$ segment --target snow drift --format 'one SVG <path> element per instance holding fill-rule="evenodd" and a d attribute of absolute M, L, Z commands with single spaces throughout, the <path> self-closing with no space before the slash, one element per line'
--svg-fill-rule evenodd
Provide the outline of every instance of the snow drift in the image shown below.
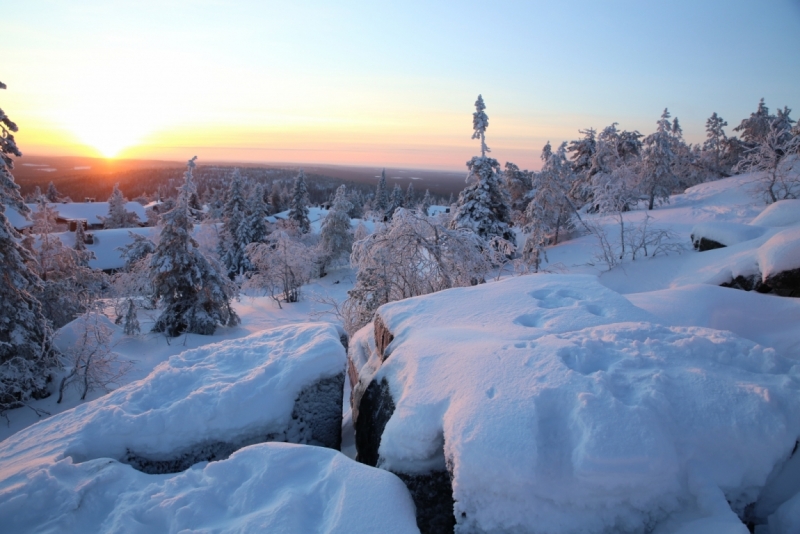
<path fill-rule="evenodd" d="M 147 378 L 132 383 L 101 398 L 35 424 L 5 440 L 0 451 L 0 523 L 7 532 L 178 532 L 182 530 L 320 532 L 416 532 L 412 503 L 403 484 L 393 475 L 358 464 L 330 449 L 273 443 L 260 443 L 243 448 L 223 459 L 239 447 L 267 439 L 312 443 L 329 438 L 331 417 L 336 440 L 340 440 L 345 354 L 336 328 L 331 325 L 296 324 L 183 352 L 158 366 Z M 159 459 L 186 471 L 168 475 L 148 475 L 144 459 L 159 467 Z M 214 452 L 221 461 L 196 463 L 198 451 Z M 304 391 L 311 391 L 304 404 Z"/>
<path fill-rule="evenodd" d="M 721 528 L 728 532 L 748 532 L 737 516 L 746 516 L 774 468 L 789 457 L 800 433 L 800 422 L 793 414 L 800 400 L 800 365 L 756 344 L 728 332 L 696 327 L 668 327 L 588 276 L 541 275 L 516 278 L 485 286 L 456 289 L 385 305 L 379 311 L 379 320 L 390 334 L 369 342 L 369 327 L 353 337 L 354 356 L 362 361 L 368 351 L 369 359 L 361 368 L 354 402 L 373 384 L 384 384 L 391 395 L 390 416 L 379 438 L 376 464 L 395 473 L 416 475 L 446 471 L 452 476 L 452 500 L 457 532 L 535 531 L 545 533 L 642 531 L 664 526 L 679 515 L 684 528 Z"/>

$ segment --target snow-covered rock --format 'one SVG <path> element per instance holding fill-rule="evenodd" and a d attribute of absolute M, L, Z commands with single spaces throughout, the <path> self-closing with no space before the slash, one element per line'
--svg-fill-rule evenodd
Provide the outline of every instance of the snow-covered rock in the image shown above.
<path fill-rule="evenodd" d="M 269 440 L 316 444 L 338 449 L 341 438 L 345 353 L 336 327 L 325 324 L 295 324 L 186 351 L 159 365 L 148 377 L 123 387 L 103 397 L 37 423 L 4 440 L 0 449 L 0 523 L 7 532 L 77 531 L 176 532 L 186 529 L 233 531 L 259 529 L 298 532 L 328 531 L 343 532 L 415 532 L 413 506 L 401 482 L 387 473 L 377 473 L 323 448 L 258 443 Z M 182 471 L 176 475 L 152 475 Z"/>
<path fill-rule="evenodd" d="M 735 515 L 744 516 L 746 506 L 755 502 L 775 466 L 788 458 L 800 433 L 795 407 L 800 404 L 800 366 L 759 345 L 728 332 L 695 327 L 668 327 L 588 276 L 542 275 L 516 278 L 483 286 L 456 289 L 385 305 L 378 312 L 390 340 L 383 350 L 378 338 L 368 362 L 361 367 L 354 401 L 360 404 L 355 423 L 359 459 L 404 476 L 420 511 L 420 500 L 429 511 L 451 508 L 458 532 L 535 531 L 545 533 L 642 531 L 664 526 L 663 532 L 698 532 L 710 526 L 748 532 Z M 437 504 L 419 496 L 437 487 L 437 479 L 451 482 Z M 354 337 L 350 344 L 369 351 L 369 326 Z M 375 435 L 358 436 L 367 426 Z"/>
<path fill-rule="evenodd" d="M 702 251 L 729 246 L 757 238 L 764 234 L 765 229 L 757 226 L 728 222 L 706 222 L 694 226 L 691 231 L 691 238 L 695 249 Z"/>
<path fill-rule="evenodd" d="M 17 433 L 5 441 L 0 456 L 0 475 L 4 479 L 15 474 L 12 466 L 26 465 L 47 464 L 68 456 L 76 463 L 102 458 L 126 461 L 149 471 L 172 472 L 184 469 L 196 462 L 224 457 L 242 446 L 263 441 L 286 441 L 339 447 L 345 354 L 336 329 L 332 325 L 298 324 L 265 331 L 243 338 L 221 342 L 186 351 L 157 366 L 148 377 L 118 389 L 103 397 L 42 421 Z"/>

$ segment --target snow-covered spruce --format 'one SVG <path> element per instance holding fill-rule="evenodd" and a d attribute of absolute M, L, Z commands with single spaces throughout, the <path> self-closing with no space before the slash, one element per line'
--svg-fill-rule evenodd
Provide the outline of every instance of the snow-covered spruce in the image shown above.
<path fill-rule="evenodd" d="M 342 184 L 337 190 L 331 208 L 321 224 L 319 245 L 320 251 L 320 275 L 324 274 L 327 265 L 350 255 L 353 243 L 353 233 L 351 227 L 351 221 L 348 213 L 352 206 L 347 197 L 346 187 Z"/>
<path fill-rule="evenodd" d="M 235 286 L 220 273 L 220 267 L 201 252 L 196 241 L 191 236 L 193 224 L 188 205 L 188 196 L 192 179 L 192 170 L 195 166 L 194 158 L 188 162 L 184 185 L 181 189 L 175 208 L 163 215 L 160 239 L 150 259 L 150 276 L 154 298 L 159 300 L 163 309 L 152 330 L 156 332 L 164 332 L 167 336 L 174 337 L 184 332 L 212 335 L 218 325 L 235 326 L 240 321 L 230 304 L 235 292 Z"/>
<path fill-rule="evenodd" d="M 104 229 L 126 228 L 138 226 L 140 221 L 137 213 L 125 210 L 128 202 L 119 188 L 119 184 L 115 184 L 111 195 L 108 200 L 109 211 L 107 216 L 103 218 Z"/>
<path fill-rule="evenodd" d="M 218 246 L 218 250 L 221 260 L 227 269 L 229 276 L 233 277 L 251 269 L 249 259 L 245 252 L 246 246 L 250 243 L 246 225 L 247 211 L 243 191 L 242 177 L 238 169 L 234 169 L 227 194 L 227 199 L 223 208 L 221 236 Z"/>
<path fill-rule="evenodd" d="M 515 244 L 515 236 L 510 228 L 511 216 L 509 201 L 500 177 L 500 166 L 497 160 L 486 156 L 486 153 L 490 151 L 485 142 L 485 131 L 488 126 L 488 118 L 484 112 L 485 106 L 480 94 L 476 103 L 476 111 L 473 115 L 473 123 L 474 129 L 473 138 L 481 140 L 481 156 L 474 157 L 467 163 L 468 171 L 467 181 L 475 180 L 459 194 L 457 205 L 451 224 L 452 229 L 469 229 L 488 242 L 496 236 Z"/>
<path fill-rule="evenodd" d="M 34 261 L 30 251 L 19 244 L 21 236 L 10 223 L 6 215 L 7 205 L 25 218 L 31 210 L 25 205 L 10 170 L 14 167 L 12 156 L 21 156 L 13 135 L 19 129 L 0 108 L 0 270 L 4 274 L 0 279 L 0 415 L 34 397 L 47 395 L 46 384 L 51 368 L 57 366 L 57 356 L 51 349 L 52 331 L 43 313 L 41 304 L 33 294 L 42 289 L 42 283 L 33 267 Z M 0 89 L 6 89 L 5 83 L 0 82 Z"/>
<path fill-rule="evenodd" d="M 471 288 L 461 288 L 389 304 L 380 308 L 375 324 L 358 332 L 351 341 L 351 355 L 364 361 L 353 400 L 358 408 L 356 422 L 358 457 L 394 472 L 416 477 L 452 477 L 452 493 L 440 494 L 438 502 L 417 509 L 450 509 L 459 532 L 535 531 L 545 533 L 644 531 L 667 525 L 677 517 L 687 529 L 711 525 L 726 532 L 748 532 L 737 516 L 746 517 L 774 469 L 789 457 L 800 434 L 800 423 L 792 413 L 800 401 L 800 366 L 729 332 L 698 328 L 658 326 L 653 317 L 586 275 L 537 275 Z M 379 436 L 358 436 L 363 418 L 384 425 Z M 372 404 L 366 414 L 364 400 L 369 397 Z"/>
<path fill-rule="evenodd" d="M 300 170 L 295 180 L 292 192 L 292 197 L 290 203 L 290 209 L 288 215 L 288 219 L 295 222 L 301 233 L 308 233 L 310 230 L 310 224 L 308 206 L 308 192 L 304 171 Z"/>

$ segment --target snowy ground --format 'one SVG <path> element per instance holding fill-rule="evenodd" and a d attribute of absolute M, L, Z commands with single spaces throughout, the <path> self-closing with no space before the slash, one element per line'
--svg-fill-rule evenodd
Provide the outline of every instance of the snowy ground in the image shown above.
<path fill-rule="evenodd" d="M 387 429 L 394 437 L 382 451 L 389 467 L 413 469 L 419 461 L 442 462 L 441 441 L 449 431 L 448 447 L 460 458 L 505 458 L 504 449 L 527 441 L 539 444 L 528 465 L 491 464 L 493 469 L 474 469 L 469 462 L 457 465 L 460 504 L 474 525 L 514 527 L 529 521 L 555 532 L 560 517 L 576 531 L 602 532 L 604 528 L 655 528 L 658 534 L 744 531 L 725 500 L 740 499 L 733 508 L 757 497 L 774 465 L 786 460 L 797 437 L 796 413 L 800 351 L 800 300 L 718 287 L 738 274 L 766 273 L 800 266 L 797 243 L 800 222 L 798 200 L 768 208 L 749 192 L 751 177 L 743 176 L 697 186 L 651 212 L 652 225 L 673 231 L 685 248 L 682 253 L 627 262 L 607 272 L 597 261 L 594 237 L 580 236 L 547 250 L 553 286 L 513 291 L 502 309 L 489 315 L 470 314 L 479 305 L 469 299 L 474 292 L 490 291 L 493 285 L 449 292 L 454 300 L 423 324 L 434 338 L 442 314 L 441 333 L 458 322 L 461 330 L 448 332 L 470 361 L 495 352 L 523 366 L 511 377 L 512 363 L 483 367 L 479 387 L 444 391 L 406 378 L 428 376 L 427 366 L 453 377 L 464 371 L 435 359 L 396 358 L 395 366 L 382 371 L 399 387 L 422 388 Z M 131 488 L 112 510 L 106 497 L 88 501 L 103 514 L 56 515 L 44 530 L 113 530 L 136 519 L 159 530 L 271 528 L 294 532 L 344 529 L 352 514 L 303 517 L 299 510 L 318 499 L 336 499 L 320 487 L 336 487 L 339 495 L 355 495 L 352 502 L 343 497 L 341 510 L 361 510 L 356 503 L 376 502 L 365 522 L 386 513 L 382 503 L 393 503 L 398 532 L 415 530 L 408 522 L 411 503 L 397 482 L 331 451 L 298 454 L 299 445 L 249 446 L 226 460 L 174 475 L 144 475 L 118 463 L 109 468 L 99 459 L 65 468 L 63 457 L 46 466 L 47 476 L 69 481 L 67 489 L 106 479 L 108 492 Z M 157 365 L 186 350 L 256 334 L 272 327 L 317 321 L 338 322 L 333 315 L 318 315 L 329 307 L 313 301 L 314 294 L 342 301 L 356 278 L 350 269 L 339 269 L 303 288 L 303 301 L 280 308 L 266 296 L 244 296 L 234 305 L 243 323 L 210 336 L 188 335 L 169 340 L 155 333 L 126 338 L 116 326 L 114 350 L 136 364 L 125 383 L 145 378 Z M 562 384 L 550 401 L 565 396 L 560 408 L 536 414 L 538 434 L 527 435 L 508 420 L 501 407 L 484 427 L 460 427 L 462 418 L 445 415 L 454 409 L 491 411 L 505 400 L 547 396 L 520 376 Z M 773 477 L 761 514 L 772 515 L 762 534 L 800 533 L 800 497 L 795 496 L 798 476 Z M 4 475 L 0 475 L 0 520 L 41 513 Z M 32 409 L 9 412 L 9 423 L 0 426 L 0 452 L 39 419 Z M 304 498 L 249 500 L 251 493 L 264 492 L 255 482 L 272 476 L 282 480 L 281 493 L 295 485 Z M 82 404 L 72 390 L 60 406 L 53 397 L 32 403 L 34 408 L 55 414 Z M 693 230 L 726 242 L 728 247 L 699 253 L 690 247 Z M 422 323 L 401 313 L 411 306 L 400 302 L 386 311 L 398 329 Z M 353 457 L 352 425 L 345 391 L 343 452 Z M 535 488 L 512 499 L 505 492 L 516 484 L 527 489 L 532 480 L 546 480 L 550 493 Z M 418 341 L 397 331 L 399 354 L 411 354 Z M 286 524 L 269 523 L 267 509 L 282 501 Z M 220 488 L 239 486 L 244 505 L 237 509 Z M 142 332 L 148 332 L 154 315 L 141 311 Z M 636 370 L 632 357 L 645 353 L 647 365 Z M 359 494 L 352 480 L 373 479 Z M 557 443 L 568 434 L 576 440 L 566 450 Z M 419 419 L 410 427 L 414 410 L 435 413 Z M 710 432 L 726 416 L 728 432 Z M 641 220 L 643 210 L 625 214 L 627 221 Z M 502 280 L 496 291 L 526 281 Z M 552 468 L 546 473 L 537 472 L 537 458 Z M 659 372 L 669 376 L 673 389 L 659 382 Z M 0 459 L 0 474 L 14 462 Z M 600 220 L 613 232 L 613 219 Z M 572 451 L 567 459 L 558 457 L 561 450 Z M 731 409 L 723 414 L 714 410 L 718 405 Z M 490 497 L 474 496 L 483 487 Z M 638 400 L 616 405 L 619 398 Z"/>

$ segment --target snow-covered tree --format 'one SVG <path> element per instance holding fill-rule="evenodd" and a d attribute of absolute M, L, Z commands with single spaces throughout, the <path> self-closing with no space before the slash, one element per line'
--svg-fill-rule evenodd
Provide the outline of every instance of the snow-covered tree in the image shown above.
<path fill-rule="evenodd" d="M 140 333 L 140 325 L 138 321 L 135 304 L 133 298 L 127 298 L 127 309 L 123 321 L 123 326 L 124 334 L 130 336 L 136 335 Z"/>
<path fill-rule="evenodd" d="M 72 385 L 81 392 L 80 399 L 84 401 L 88 392 L 98 389 L 108 391 L 110 385 L 118 384 L 120 379 L 132 369 L 132 362 L 123 360 L 118 353 L 112 351 L 113 330 L 105 315 L 97 311 L 93 311 L 84 314 L 75 321 L 73 328 L 77 336 L 76 342 L 67 349 L 63 355 L 63 363 L 67 373 L 60 381 L 58 403 L 62 401 L 65 390 Z"/>
<path fill-rule="evenodd" d="M 279 228 L 270 235 L 266 243 L 253 243 L 248 246 L 247 253 L 254 266 L 254 272 L 248 273 L 249 277 L 243 287 L 263 290 L 282 307 L 281 302 L 295 303 L 300 300 L 300 288 L 311 279 L 317 259 L 314 249 L 300 240 L 299 232 L 290 222 L 289 227 Z"/>
<path fill-rule="evenodd" d="M 473 183 L 465 188 L 459 195 L 456 209 L 451 222 L 451 228 L 456 229 L 464 228 L 471 230 L 488 242 L 496 236 L 515 244 L 515 237 L 510 228 L 511 220 L 511 212 L 507 195 L 502 186 L 500 175 L 500 166 L 496 159 L 485 156 L 490 150 L 485 141 L 485 131 L 488 126 L 488 118 L 484 111 L 486 107 L 480 94 L 476 103 L 476 111 L 473 115 L 474 139 L 481 139 L 481 156 L 472 158 L 467 164 L 469 172 L 466 181 L 474 179 Z"/>
<path fill-rule="evenodd" d="M 404 199 L 403 206 L 409 209 L 416 207 L 417 203 L 416 194 L 413 186 L 413 182 L 409 182 L 408 186 L 406 190 Z"/>
<path fill-rule="evenodd" d="M 223 211 L 221 234 L 218 247 L 219 256 L 227 269 L 228 275 L 232 278 L 250 269 L 249 261 L 245 252 L 245 247 L 249 244 L 246 220 L 248 215 L 246 203 L 244 198 L 242 178 L 240 172 L 236 168 L 231 179 L 226 201 Z"/>
<path fill-rule="evenodd" d="M 325 271 L 325 266 L 345 256 L 349 257 L 352 249 L 353 239 L 348 212 L 351 206 L 348 200 L 345 185 L 341 185 L 337 190 L 332 206 L 322 224 L 320 231 L 320 239 L 319 243 L 321 262 L 321 276 Z"/>
<path fill-rule="evenodd" d="M 127 201 L 119 188 L 119 184 L 115 184 L 113 191 L 108 201 L 109 205 L 109 210 L 108 214 L 103 220 L 104 224 L 104 228 L 109 229 L 134 227 L 139 225 L 139 220 L 138 215 L 134 212 L 130 212 L 125 209 Z"/>
<path fill-rule="evenodd" d="M 76 229 L 74 233 L 74 244 L 73 248 L 77 254 L 77 260 L 81 266 L 88 267 L 89 261 L 96 258 L 94 252 L 88 250 L 86 246 L 86 235 L 84 226 L 81 220 L 76 223 Z"/>
<path fill-rule="evenodd" d="M 723 165 L 723 160 L 726 148 L 729 146 L 728 139 L 723 128 L 729 124 L 715 112 L 706 120 L 706 140 L 702 145 L 704 165 L 711 173 L 714 177 L 721 176 L 729 176 L 730 169 L 726 169 Z"/>
<path fill-rule="evenodd" d="M 387 220 L 391 219 L 395 211 L 400 208 L 404 207 L 404 197 L 403 192 L 401 188 L 398 184 L 395 184 L 390 197 L 389 206 L 387 210 L 385 215 Z"/>
<path fill-rule="evenodd" d="M 54 203 L 61 201 L 61 196 L 57 190 L 53 182 L 51 181 L 48 186 L 47 191 L 45 194 L 46 197 L 49 202 Z"/>
<path fill-rule="evenodd" d="M 473 132 L 472 139 L 479 139 L 481 144 L 481 158 L 485 157 L 487 153 L 491 151 L 485 142 L 485 132 L 489 125 L 488 117 L 485 112 L 486 107 L 481 94 L 479 94 L 475 104 L 476 111 L 473 114 Z"/>
<path fill-rule="evenodd" d="M 526 170 L 521 170 L 515 163 L 507 162 L 502 175 L 504 186 L 510 197 L 510 205 L 513 211 L 521 211 L 525 209 L 527 198 L 532 186 L 532 173 Z"/>
<path fill-rule="evenodd" d="M 351 208 L 348 212 L 348 214 L 351 219 L 362 219 L 364 216 L 364 204 L 365 202 L 363 196 L 357 189 L 353 189 L 349 194 L 348 199 L 351 204 Z"/>
<path fill-rule="evenodd" d="M 34 266 L 43 284 L 33 293 L 41 303 L 43 313 L 53 326 L 58 328 L 66 324 L 88 310 L 106 285 L 105 275 L 88 267 L 89 261 L 94 255 L 89 250 L 79 250 L 64 245 L 58 236 L 52 235 L 55 212 L 42 196 L 37 210 L 34 214 L 34 223 L 33 230 L 37 235 L 36 242 L 30 248 L 35 261 Z"/>
<path fill-rule="evenodd" d="M 429 215 L 429 211 L 432 204 L 431 194 L 427 188 L 420 205 L 420 210 L 422 215 Z"/>
<path fill-rule="evenodd" d="M 769 204 L 779 200 L 800 198 L 800 135 L 787 134 L 785 126 L 776 120 L 765 135 L 756 143 L 754 147 L 748 150 L 735 169 L 740 172 L 757 172 L 756 192 Z"/>
<path fill-rule="evenodd" d="M 377 187 L 373 207 L 374 211 L 383 217 L 389 208 L 389 194 L 387 186 L 385 168 L 384 168 L 381 173 Z"/>
<path fill-rule="evenodd" d="M 184 332 L 211 335 L 218 325 L 231 326 L 238 324 L 239 320 L 231 305 L 231 299 L 235 297 L 237 287 L 221 274 L 221 267 L 211 259 L 205 257 L 199 249 L 197 243 L 191 236 L 193 225 L 189 210 L 187 184 L 191 183 L 196 157 L 187 163 L 184 186 L 179 193 L 175 208 L 163 215 L 159 242 L 150 260 L 151 281 L 155 299 L 159 300 L 163 309 L 153 328 L 153 332 L 162 332 L 172 338 Z"/>
<path fill-rule="evenodd" d="M 379 226 L 375 233 L 355 242 L 351 259 L 351 264 L 358 269 L 354 288 L 348 292 L 349 297 L 343 306 L 346 330 L 351 334 L 364 325 L 371 321 L 377 308 L 385 303 L 455 287 L 473 285 L 482 281 L 490 266 L 486 254 L 486 244 L 474 233 L 465 229 L 449 229 L 437 217 L 429 217 L 409 210 L 399 209 L 388 224 Z"/>
<path fill-rule="evenodd" d="M 669 110 L 665 109 L 659 121 L 656 132 L 647 136 L 644 140 L 642 177 L 639 187 L 648 200 L 648 209 L 653 210 L 656 200 L 666 202 L 678 185 L 678 178 L 675 173 L 674 167 L 678 161 L 678 151 L 680 140 L 679 132 L 674 132 L 673 125 L 669 120 L 670 116 Z"/>
<path fill-rule="evenodd" d="M 292 192 L 290 208 L 288 215 L 288 219 L 295 222 L 301 233 L 308 233 L 310 230 L 310 224 L 308 206 L 308 192 L 304 171 L 300 170 L 295 180 Z"/>
<path fill-rule="evenodd" d="M 20 235 L 9 222 L 5 214 L 6 206 L 10 206 L 26 217 L 30 211 L 24 203 L 11 173 L 13 166 L 12 156 L 21 157 L 21 153 L 16 144 L 13 134 L 19 130 L 16 125 L 0 108 L 0 270 L 4 274 L 0 279 L 0 415 L 10 409 L 24 405 L 30 398 L 40 398 L 48 395 L 46 386 L 51 369 L 59 364 L 57 356 L 52 347 L 52 331 L 42 311 L 41 305 L 34 295 L 42 286 L 42 282 L 32 267 L 35 263 L 30 251 L 19 244 Z M 5 85 L 0 82 L 0 89 L 6 89 Z"/>
<path fill-rule="evenodd" d="M 567 158 L 566 143 L 562 143 L 554 153 L 549 142 L 543 147 L 542 158 L 546 158 L 541 171 L 533 175 L 532 187 L 524 217 L 523 231 L 529 234 L 523 249 L 523 256 L 535 266 L 537 270 L 545 246 L 557 244 L 562 234 L 573 227 L 573 215 L 576 211 L 568 196 L 575 177 L 572 167 Z"/>
<path fill-rule="evenodd" d="M 247 214 L 242 223 L 243 227 L 239 232 L 246 244 L 265 241 L 269 233 L 269 229 L 266 220 L 268 207 L 264 200 L 264 190 L 262 185 L 258 182 L 255 186 L 249 200 Z"/>

